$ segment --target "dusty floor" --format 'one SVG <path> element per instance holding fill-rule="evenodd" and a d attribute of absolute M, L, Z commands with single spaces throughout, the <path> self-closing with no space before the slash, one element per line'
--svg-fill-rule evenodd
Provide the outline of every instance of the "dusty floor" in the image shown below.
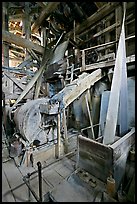
<path fill-rule="evenodd" d="M 49 191 L 50 193 L 50 198 L 55 202 L 119 202 L 114 199 L 106 194 L 106 184 L 102 182 L 96 178 L 92 175 L 82 169 L 77 168 L 77 155 L 78 157 L 76 146 L 73 142 L 77 140 L 72 139 L 71 142 L 72 151 L 66 156 L 62 156 L 58 159 L 53 158 L 48 160 L 44 159 L 40 161 L 42 166 L 42 202 L 49 202 Z M 7 143 L 6 138 L 4 134 L 2 134 L 2 202 L 38 202 L 39 198 L 39 186 L 38 167 L 37 162 L 34 162 L 33 168 L 30 162 L 28 166 L 24 163 L 20 166 L 17 165 L 16 160 L 9 157 L 9 153 L 7 147 Z M 29 174 L 31 175 L 29 180 L 31 191 L 29 191 L 28 187 L 24 181 L 24 177 Z"/>
<path fill-rule="evenodd" d="M 23 164 L 19 167 L 15 164 L 15 160 L 10 158 L 9 155 L 4 134 L 3 133 L 2 144 L 2 202 L 37 202 L 33 195 L 29 191 L 27 185 L 24 183 L 23 178 L 25 176 L 29 173 L 33 173 L 30 177 L 30 184 L 31 188 L 37 196 L 39 199 L 39 189 L 38 168 L 37 163 L 34 163 L 34 166 L 29 165 L 28 167 L 24 164 Z M 58 160 L 53 159 L 51 160 L 42 162 L 42 195 L 43 195 L 42 199 L 44 199 L 44 195 L 55 187 L 75 171 L 76 152 L 74 151 L 71 155 L 67 157 L 63 157 L 62 159 Z"/>

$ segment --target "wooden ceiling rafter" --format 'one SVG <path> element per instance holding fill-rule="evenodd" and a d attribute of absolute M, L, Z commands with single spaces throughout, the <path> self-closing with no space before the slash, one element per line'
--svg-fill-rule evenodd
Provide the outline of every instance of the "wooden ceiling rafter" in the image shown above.
<path fill-rule="evenodd" d="M 50 2 L 46 5 L 48 6 L 45 6 L 45 10 L 44 8 L 43 10 L 39 16 L 36 20 L 31 27 L 31 29 L 32 33 L 37 31 L 41 25 L 44 20 L 48 18 L 51 13 L 55 10 L 60 3 L 61 2 Z"/>
<path fill-rule="evenodd" d="M 119 2 L 114 2 L 110 3 L 107 3 L 107 6 L 105 5 L 102 7 L 96 12 L 89 17 L 79 25 L 76 26 L 75 33 L 76 35 L 80 34 L 90 27 L 92 26 L 104 17 L 111 13 L 116 7 L 117 5 L 118 7 Z M 67 33 L 66 34 L 66 38 L 74 36 L 73 35 L 74 31 L 72 30 Z"/>
<path fill-rule="evenodd" d="M 2 30 L 2 40 L 8 43 L 12 43 L 19 46 L 24 47 L 22 48 L 27 48 L 32 49 L 41 54 L 43 54 L 44 47 L 41 46 L 35 43 L 34 43 L 31 41 L 27 39 L 25 39 L 16 35 L 13 34 L 7 31 Z"/>
<path fill-rule="evenodd" d="M 105 5 L 103 4 L 107 4 L 107 2 L 94 2 L 94 3 L 97 7 L 99 9 Z"/>

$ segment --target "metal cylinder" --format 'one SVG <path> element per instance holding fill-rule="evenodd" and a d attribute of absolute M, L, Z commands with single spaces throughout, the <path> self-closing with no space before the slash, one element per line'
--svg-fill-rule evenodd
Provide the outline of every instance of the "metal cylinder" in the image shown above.
<path fill-rule="evenodd" d="M 39 107 L 39 105 L 43 103 L 48 103 L 46 102 L 50 99 L 44 98 L 41 98 L 27 102 L 23 105 L 18 108 L 17 109 L 14 114 L 14 121 L 16 125 L 16 127 L 20 134 L 30 143 L 31 143 L 35 140 L 39 140 L 41 142 L 46 142 L 46 138 L 44 130 L 41 127 L 40 129 L 41 119 L 41 115 Z"/>

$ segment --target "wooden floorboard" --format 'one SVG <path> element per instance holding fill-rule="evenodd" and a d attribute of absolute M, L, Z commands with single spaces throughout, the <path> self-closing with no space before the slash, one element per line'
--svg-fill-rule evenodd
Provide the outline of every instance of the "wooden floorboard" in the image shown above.
<path fill-rule="evenodd" d="M 3 162 L 2 165 L 2 202 L 37 202 L 33 195 L 30 192 L 30 199 L 29 197 L 28 188 L 26 184 L 24 183 L 23 178 L 25 176 L 29 173 L 32 174 L 30 178 L 30 185 L 32 190 L 36 193 L 37 197 L 39 197 L 39 183 L 38 178 L 37 165 L 36 164 L 33 168 L 30 164 L 28 167 L 25 165 L 21 165 L 20 167 L 16 166 L 16 165 L 13 159 L 9 159 L 7 162 Z M 74 164 L 75 164 L 74 160 L 68 159 L 67 157 L 63 157 L 65 158 L 58 160 L 56 163 L 56 160 L 50 164 L 46 160 L 46 162 L 42 164 L 42 192 L 43 198 L 46 193 L 50 191 L 55 187 L 57 186 L 65 179 L 74 171 Z"/>
<path fill-rule="evenodd" d="M 2 202 L 15 202 L 15 200 L 11 191 L 11 189 L 9 185 L 8 181 L 3 170 L 2 171 Z"/>
<path fill-rule="evenodd" d="M 3 136 L 2 147 L 2 202 L 37 202 L 37 201 L 34 197 L 31 192 L 29 193 L 28 187 L 25 183 L 23 179 L 25 175 L 26 177 L 29 172 L 31 174 L 30 179 L 30 186 L 37 196 L 38 199 L 39 197 L 39 188 L 38 167 L 36 162 L 33 167 L 31 163 L 30 162 L 28 166 L 24 163 L 20 166 L 18 166 L 14 159 L 10 158 L 7 146 L 6 139 L 4 141 L 4 137 Z M 71 175 L 74 170 L 75 162 L 75 158 L 74 154 L 73 154 L 68 157 L 63 156 L 65 157 L 58 159 L 53 158 L 50 160 L 51 159 L 47 160 L 41 162 L 42 166 L 42 192 L 43 198 L 46 193 L 50 192 L 53 188 L 57 187 L 60 183 L 70 175 Z M 71 159 L 72 156 L 72 161 Z"/>

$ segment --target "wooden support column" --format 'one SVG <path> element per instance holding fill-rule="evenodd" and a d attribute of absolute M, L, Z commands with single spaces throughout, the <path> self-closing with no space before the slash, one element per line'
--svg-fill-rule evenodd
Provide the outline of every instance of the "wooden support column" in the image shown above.
<path fill-rule="evenodd" d="M 64 152 L 67 153 L 68 153 L 68 141 L 67 130 L 67 126 L 66 115 L 66 111 L 64 107 L 63 112 L 63 119 L 64 133 L 64 142 L 65 140 L 64 145 Z"/>
<path fill-rule="evenodd" d="M 85 97 L 87 109 L 89 117 L 90 124 L 91 128 L 92 135 L 91 140 L 92 138 L 95 139 L 94 131 L 93 128 L 93 124 L 92 120 L 89 106 L 88 101 L 87 95 L 86 93 Z"/>
<path fill-rule="evenodd" d="M 25 2 L 25 15 L 23 19 L 23 34 L 25 37 L 25 39 L 29 40 L 31 36 L 31 27 L 30 14 L 29 16 L 30 13 L 29 2 Z M 29 55 L 30 57 L 29 53 L 25 47 L 25 59 L 28 59 Z"/>
<path fill-rule="evenodd" d="M 8 14 L 8 4 L 10 3 L 6 2 L 2 2 L 3 6 L 3 10 L 2 8 L 3 13 L 2 16 L 3 14 L 2 18 L 3 16 L 2 26 L 2 30 L 4 30 L 8 31 L 8 17 L 9 19 Z M 9 67 L 9 45 L 5 42 L 3 42 L 2 46 L 3 62 L 3 66 Z M 13 93 L 13 83 L 10 79 L 6 77 L 5 80 L 5 87 L 7 87 L 7 91 L 10 93 Z"/>
<path fill-rule="evenodd" d="M 37 99 L 39 96 L 41 84 L 42 80 L 42 75 L 44 74 L 41 74 L 38 79 L 36 83 L 35 94 L 34 95 L 34 99 Z"/>
<path fill-rule="evenodd" d="M 121 5 L 119 6 L 115 9 L 115 21 L 117 26 L 116 27 L 116 41 L 119 40 L 121 30 L 121 26 L 118 25 L 122 25 L 122 6 Z M 116 51 L 118 47 L 118 43 L 116 43 Z"/>
<path fill-rule="evenodd" d="M 42 27 L 41 32 L 41 46 L 45 47 L 47 42 L 47 33 L 46 28 Z"/>
<path fill-rule="evenodd" d="M 61 122 L 60 116 L 60 112 L 58 112 L 57 119 L 57 141 L 58 139 L 57 146 L 57 153 L 56 157 L 59 158 L 60 158 L 60 154 L 61 150 L 60 147 L 61 149 L 61 134 L 60 130 Z"/>
<path fill-rule="evenodd" d="M 107 32 L 105 35 L 105 43 L 110 42 L 110 32 Z M 107 21 L 105 25 L 106 25 L 106 28 L 110 26 L 110 21 Z M 105 54 L 108 54 L 109 52 L 109 48 L 105 50 Z"/>
<path fill-rule="evenodd" d="M 90 89 L 87 89 L 87 95 L 89 103 L 90 111 L 92 108 L 91 96 Z"/>
<path fill-rule="evenodd" d="M 35 99 L 39 97 L 40 89 L 42 81 L 42 74 L 38 79 L 36 83 L 36 87 L 35 91 L 34 98 Z M 41 39 L 42 37 L 41 42 L 41 46 L 45 47 L 46 45 L 46 28 L 42 28 L 41 33 Z"/>
<path fill-rule="evenodd" d="M 82 50 L 82 71 L 84 71 L 86 66 L 85 59 L 85 50 Z"/>

